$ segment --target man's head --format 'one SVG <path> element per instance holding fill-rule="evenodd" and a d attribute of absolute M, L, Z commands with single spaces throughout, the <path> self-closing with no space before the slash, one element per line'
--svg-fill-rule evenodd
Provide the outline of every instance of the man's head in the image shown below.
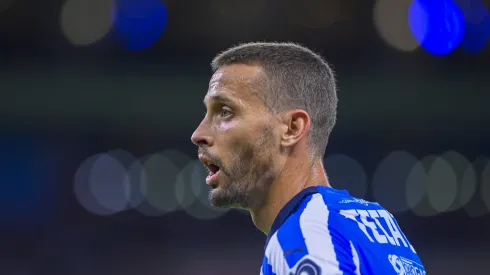
<path fill-rule="evenodd" d="M 200 158 L 211 171 L 207 181 L 213 189 L 210 194 L 211 203 L 218 207 L 237 207 L 246 209 L 259 207 L 263 204 L 270 186 L 280 173 L 285 164 L 295 151 L 307 152 L 308 157 L 312 160 L 323 158 L 329 135 L 335 123 L 337 100 L 335 78 L 331 68 L 320 56 L 301 46 L 290 43 L 248 43 L 231 48 L 215 57 L 212 63 L 214 73 L 204 100 L 207 111 L 203 120 L 192 136 L 192 141 L 198 146 Z"/>

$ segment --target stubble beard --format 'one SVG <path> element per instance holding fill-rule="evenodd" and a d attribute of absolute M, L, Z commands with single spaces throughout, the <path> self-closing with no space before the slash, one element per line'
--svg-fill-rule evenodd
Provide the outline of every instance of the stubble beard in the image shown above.
<path fill-rule="evenodd" d="M 272 135 L 272 129 L 266 128 L 256 143 L 248 143 L 234 146 L 235 150 L 230 164 L 226 167 L 220 168 L 220 170 L 226 178 L 218 187 L 210 191 L 209 196 L 209 200 L 214 207 L 222 208 L 255 209 L 261 207 L 265 201 L 267 194 L 275 176 L 272 163 L 271 147 L 273 142 Z"/>

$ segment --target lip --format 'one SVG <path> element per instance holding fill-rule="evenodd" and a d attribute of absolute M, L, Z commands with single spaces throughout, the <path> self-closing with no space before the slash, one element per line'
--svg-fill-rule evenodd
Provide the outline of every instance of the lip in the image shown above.
<path fill-rule="evenodd" d="M 200 155 L 199 153 L 198 158 L 205 166 L 209 166 L 210 163 L 211 165 L 211 160 L 205 156 L 201 154 Z"/>
<path fill-rule="evenodd" d="M 217 176 L 219 175 L 220 171 L 219 169 L 216 173 L 211 173 L 207 175 L 206 180 L 206 184 L 210 186 L 216 186 Z M 206 166 L 213 164 L 210 158 L 207 157 L 201 154 L 199 154 L 198 157 L 201 162 Z"/>
<path fill-rule="evenodd" d="M 213 174 L 209 174 L 206 178 L 206 184 L 213 187 L 217 185 L 217 176 L 219 175 L 220 171 L 217 172 Z"/>

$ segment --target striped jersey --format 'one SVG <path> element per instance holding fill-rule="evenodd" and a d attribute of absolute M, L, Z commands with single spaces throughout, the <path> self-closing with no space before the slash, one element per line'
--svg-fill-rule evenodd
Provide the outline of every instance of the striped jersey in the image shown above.
<path fill-rule="evenodd" d="M 308 187 L 291 199 L 279 213 L 273 224 L 267 239 L 260 275 L 343 275 L 347 274 L 360 275 L 378 274 L 383 275 L 426 275 L 425 270 L 415 250 L 401 230 L 392 214 L 378 204 L 353 197 L 346 191 L 323 186 Z"/>

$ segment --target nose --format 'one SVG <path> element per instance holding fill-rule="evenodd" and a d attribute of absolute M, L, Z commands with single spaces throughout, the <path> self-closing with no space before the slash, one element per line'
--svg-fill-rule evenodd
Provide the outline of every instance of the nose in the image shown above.
<path fill-rule="evenodd" d="M 202 122 L 194 132 L 191 137 L 192 142 L 196 145 L 200 147 L 208 147 L 212 146 L 213 142 L 212 136 L 206 128 L 206 127 Z"/>

